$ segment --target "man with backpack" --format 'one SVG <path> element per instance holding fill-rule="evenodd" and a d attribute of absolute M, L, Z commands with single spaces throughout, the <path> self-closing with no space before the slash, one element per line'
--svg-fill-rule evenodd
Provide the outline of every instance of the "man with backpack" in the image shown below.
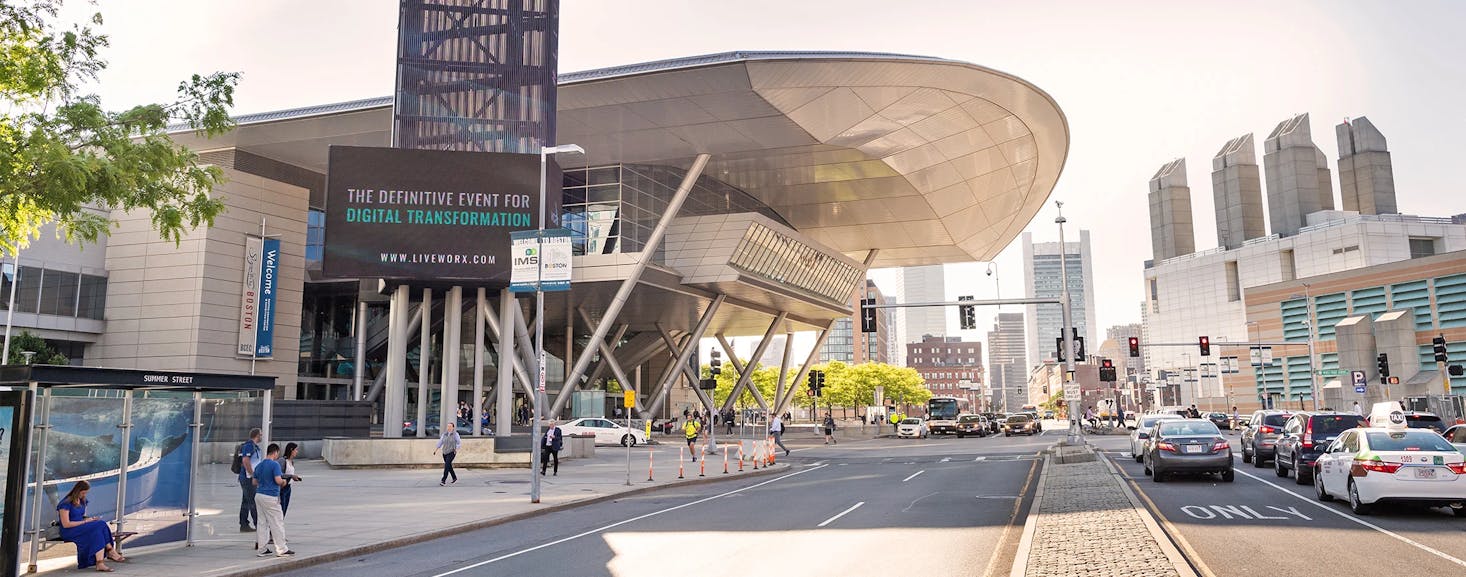
<path fill-rule="evenodd" d="M 235 473 L 242 490 L 242 498 L 239 514 L 240 532 L 255 532 L 258 525 L 258 515 L 255 502 L 257 484 L 254 475 L 254 468 L 261 462 L 260 449 L 258 444 L 262 439 L 262 430 L 254 427 L 249 433 L 249 439 L 237 446 L 231 461 L 231 470 Z"/>

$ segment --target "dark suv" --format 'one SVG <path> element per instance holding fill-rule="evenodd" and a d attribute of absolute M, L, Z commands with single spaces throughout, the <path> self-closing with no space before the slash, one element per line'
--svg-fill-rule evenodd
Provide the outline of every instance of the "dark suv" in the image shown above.
<path fill-rule="evenodd" d="M 1273 459 L 1274 454 L 1274 445 L 1281 432 L 1283 426 L 1292 413 L 1284 410 L 1260 410 L 1255 412 L 1251 418 L 1247 427 L 1242 431 L 1240 440 L 1243 463 L 1251 462 L 1257 468 L 1264 468 L 1267 460 Z"/>
<path fill-rule="evenodd" d="M 1291 470 L 1298 485 L 1311 483 L 1314 462 L 1337 436 L 1349 429 L 1369 426 L 1368 421 L 1356 413 L 1343 413 L 1330 411 L 1314 412 L 1297 412 L 1287 420 L 1275 445 L 1274 471 L 1278 477 L 1286 478 Z"/>

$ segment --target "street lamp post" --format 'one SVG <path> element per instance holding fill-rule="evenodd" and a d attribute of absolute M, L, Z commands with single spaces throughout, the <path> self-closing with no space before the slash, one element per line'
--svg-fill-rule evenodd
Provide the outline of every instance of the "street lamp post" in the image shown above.
<path fill-rule="evenodd" d="M 1302 295 L 1295 294 L 1290 295 L 1289 299 L 1301 297 L 1305 299 L 1306 312 L 1307 316 L 1304 325 L 1308 332 L 1307 344 L 1308 348 L 1308 360 L 1310 395 L 1313 400 L 1313 409 L 1319 409 L 1319 389 L 1317 380 L 1319 373 L 1315 358 L 1315 346 L 1316 312 L 1310 292 L 1311 285 L 1307 283 L 1301 283 L 1304 290 Z"/>
<path fill-rule="evenodd" d="M 543 237 L 546 219 L 546 188 L 547 160 L 549 155 L 563 153 L 576 153 L 584 155 L 586 151 L 578 145 L 568 144 L 540 148 L 540 168 L 538 229 L 537 275 L 535 291 L 535 330 L 534 341 L 537 377 L 533 408 L 531 449 L 532 455 L 531 468 L 531 503 L 539 503 L 541 489 L 539 476 L 534 473 L 542 457 L 541 452 L 541 424 L 542 416 L 541 412 L 545 402 L 546 372 L 545 350 L 543 338 L 544 314 L 544 293 L 542 285 L 543 263 Z M 501 382 L 500 386 L 509 386 Z"/>
<path fill-rule="evenodd" d="M 1061 286 L 1061 302 L 1062 320 L 1061 333 L 1065 355 L 1065 372 L 1062 382 L 1066 385 L 1072 381 L 1075 369 L 1073 333 L 1071 329 L 1071 303 L 1069 285 L 1067 278 L 1067 246 L 1065 242 L 1063 225 L 1068 221 L 1062 216 L 1062 201 L 1055 201 L 1059 214 L 1055 220 L 1059 231 Z M 1083 437 L 1082 428 L 1076 419 L 1071 419 L 1071 425 L 1077 438 L 1082 441 Z M 1075 400 L 1082 402 L 1082 390 Z"/>

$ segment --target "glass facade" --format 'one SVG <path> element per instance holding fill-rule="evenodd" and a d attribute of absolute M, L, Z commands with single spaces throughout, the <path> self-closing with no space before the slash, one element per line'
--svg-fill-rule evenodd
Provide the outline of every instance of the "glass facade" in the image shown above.
<path fill-rule="evenodd" d="M 863 271 L 857 267 L 836 259 L 793 238 L 755 222 L 747 231 L 728 263 L 735 268 L 838 302 L 844 302 Z"/>
<path fill-rule="evenodd" d="M 322 259 L 324 244 L 325 210 L 313 209 L 308 210 L 307 230 L 305 256 L 307 263 L 307 268 L 318 267 Z"/>
<path fill-rule="evenodd" d="M 13 266 L 5 264 L 4 274 L 0 276 L 0 310 L 8 310 L 11 290 L 15 291 L 15 312 L 102 320 L 104 315 L 107 281 L 106 277 L 27 266 L 21 266 L 17 280 Z"/>

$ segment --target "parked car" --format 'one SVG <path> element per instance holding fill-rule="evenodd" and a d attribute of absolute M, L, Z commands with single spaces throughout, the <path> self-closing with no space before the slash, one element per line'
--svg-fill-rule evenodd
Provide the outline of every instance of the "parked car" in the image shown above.
<path fill-rule="evenodd" d="M 593 435 L 597 445 L 612 445 L 616 444 L 633 446 L 647 443 L 647 438 L 642 430 L 628 428 L 609 419 L 601 418 L 582 418 L 569 421 L 559 426 L 564 436 Z"/>
<path fill-rule="evenodd" d="M 427 426 L 424 436 L 431 437 L 438 437 L 440 433 L 441 416 L 435 412 L 429 412 L 426 420 Z M 417 429 L 415 421 L 404 421 L 402 435 L 405 437 L 413 437 L 417 436 Z"/>
<path fill-rule="evenodd" d="M 897 427 L 897 437 L 900 438 L 910 437 L 923 439 L 928 437 L 930 432 L 923 418 L 909 417 L 900 421 Z"/>
<path fill-rule="evenodd" d="M 980 437 L 987 437 L 989 425 L 983 416 L 976 414 L 965 414 L 958 417 L 956 427 L 956 433 L 958 438 L 963 438 L 969 435 L 974 435 Z"/>
<path fill-rule="evenodd" d="M 1154 413 L 1141 415 L 1138 419 L 1130 436 L 1130 454 L 1138 464 L 1143 461 L 1144 454 L 1148 447 L 1150 437 L 1154 432 L 1154 428 L 1161 421 L 1178 420 L 1183 418 L 1172 413 Z"/>
<path fill-rule="evenodd" d="M 1449 428 L 1443 435 L 1444 438 L 1464 454 L 1466 454 L 1466 425 L 1456 425 Z"/>
<path fill-rule="evenodd" d="M 1277 438 L 1281 433 L 1282 427 L 1290 416 L 1292 412 L 1281 410 L 1260 410 L 1255 412 L 1249 420 L 1248 426 L 1241 434 L 1239 443 L 1243 463 L 1251 463 L 1257 468 L 1265 468 L 1266 461 L 1273 458 Z"/>
<path fill-rule="evenodd" d="M 1152 476 L 1154 482 L 1164 482 L 1169 475 L 1180 473 L 1219 474 L 1224 482 L 1233 482 L 1234 474 L 1231 446 L 1216 425 L 1206 419 L 1179 419 L 1161 421 L 1156 426 L 1143 460 L 1145 473 Z"/>
<path fill-rule="evenodd" d="M 1328 411 L 1315 412 L 1310 411 L 1294 413 L 1283 426 L 1283 430 L 1275 445 L 1274 469 L 1278 477 L 1285 478 L 1292 472 L 1298 485 L 1308 484 L 1311 480 L 1313 464 L 1335 438 L 1346 430 L 1370 426 L 1363 417 L 1354 413 L 1344 413 Z"/>
<path fill-rule="evenodd" d="M 1316 497 L 1323 502 L 1343 497 L 1357 515 L 1369 515 L 1377 504 L 1404 503 L 1436 507 L 1449 506 L 1457 517 L 1466 517 L 1466 457 L 1439 435 L 1429 431 L 1406 427 L 1401 414 L 1398 422 L 1388 421 L 1388 427 L 1351 428 L 1335 439 L 1314 465 L 1314 485 Z"/>
<path fill-rule="evenodd" d="M 1218 426 L 1219 429 L 1229 430 L 1231 429 L 1230 418 L 1227 414 L 1220 412 L 1210 412 L 1204 414 L 1205 418 Z"/>
<path fill-rule="evenodd" d="M 1029 414 L 1024 413 L 1020 413 L 1009 416 L 1003 424 L 1002 429 L 1005 437 L 1010 437 L 1016 434 L 1033 435 L 1041 432 L 1041 428 L 1038 422 L 1032 418 Z"/>

